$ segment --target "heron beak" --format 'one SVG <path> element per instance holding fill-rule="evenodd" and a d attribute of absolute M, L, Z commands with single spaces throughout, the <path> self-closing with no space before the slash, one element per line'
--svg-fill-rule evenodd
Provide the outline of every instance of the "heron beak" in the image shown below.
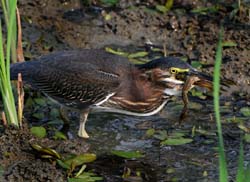
<path fill-rule="evenodd" d="M 214 90 L 213 89 L 213 77 L 201 72 L 196 71 L 192 71 L 187 75 L 197 77 L 197 81 L 192 84 L 195 86 L 196 86 L 208 89 L 210 91 Z M 232 85 L 236 84 L 231 80 L 223 78 L 222 77 L 220 82 L 221 86 L 221 91 L 224 91 Z"/>
<path fill-rule="evenodd" d="M 197 81 L 193 83 L 194 86 L 198 86 L 199 87 L 209 89 L 207 90 L 212 91 L 213 89 L 213 77 L 210 76 L 201 72 L 196 71 L 192 71 L 187 75 L 194 77 L 198 78 L 197 79 Z"/>
<path fill-rule="evenodd" d="M 213 87 L 213 79 L 212 77 L 208 75 L 198 71 L 194 69 L 182 69 L 174 67 L 173 66 L 170 70 L 171 76 L 167 76 L 161 81 L 164 81 L 168 88 L 167 90 L 171 89 L 173 93 L 173 90 L 177 95 L 177 90 L 179 94 L 179 91 L 184 87 L 188 87 L 188 90 L 196 86 L 207 89 L 210 91 L 212 91 Z"/>
<path fill-rule="evenodd" d="M 183 69 L 175 67 L 171 67 L 169 73 L 170 71 L 170 77 L 169 74 L 161 80 L 164 81 L 167 87 L 165 92 L 171 95 L 178 95 L 179 95 L 183 87 L 187 87 L 185 89 L 189 90 L 194 87 L 197 86 L 202 88 L 206 88 L 209 92 L 213 90 L 213 77 L 206 74 L 198 71 L 195 69 L 189 68 L 191 69 Z M 222 84 L 221 91 L 226 90 L 226 87 L 228 87 L 233 84 L 231 80 L 221 79 L 221 86 Z M 171 94 L 170 94 L 170 90 L 171 92 Z"/>

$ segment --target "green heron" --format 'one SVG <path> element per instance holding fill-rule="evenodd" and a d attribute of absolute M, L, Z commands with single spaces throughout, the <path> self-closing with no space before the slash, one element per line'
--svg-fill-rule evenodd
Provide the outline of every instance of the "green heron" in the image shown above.
<path fill-rule="evenodd" d="M 206 77 L 188 64 L 175 57 L 166 57 L 157 59 L 144 64 L 139 65 L 130 63 L 127 58 L 122 57 L 100 50 L 89 50 L 66 51 L 59 52 L 44 56 L 32 61 L 13 64 L 11 66 L 11 80 L 17 79 L 17 74 L 21 72 L 24 82 L 41 91 L 54 100 L 64 106 L 75 108 L 80 110 L 80 126 L 78 134 L 81 137 L 87 138 L 89 137 L 85 129 L 85 125 L 89 111 L 94 110 L 119 113 L 128 115 L 141 116 L 149 116 L 155 114 L 161 110 L 171 97 L 181 95 L 183 86 L 187 75 L 195 75 L 200 78 L 198 82 L 197 79 L 191 87 L 196 85 L 211 88 L 210 78 Z"/>

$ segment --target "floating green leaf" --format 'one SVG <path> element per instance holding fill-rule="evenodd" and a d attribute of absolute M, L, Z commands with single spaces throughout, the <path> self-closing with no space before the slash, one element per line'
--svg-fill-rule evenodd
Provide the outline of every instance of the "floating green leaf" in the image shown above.
<path fill-rule="evenodd" d="M 154 138 L 161 140 L 165 140 L 168 136 L 168 134 L 166 130 L 161 130 L 156 132 L 158 133 L 154 135 Z"/>
<path fill-rule="evenodd" d="M 197 110 L 201 110 L 203 108 L 202 104 L 195 102 L 190 102 L 189 104 L 189 108 L 192 109 Z"/>
<path fill-rule="evenodd" d="M 158 139 L 162 141 L 163 141 L 169 138 L 173 139 L 177 139 L 182 138 L 185 134 L 185 132 L 178 132 L 170 133 L 168 134 L 166 130 L 160 130 L 154 133 L 157 133 L 155 134 L 154 134 L 154 138 Z"/>
<path fill-rule="evenodd" d="M 206 139 L 208 140 L 205 140 L 201 143 L 205 144 L 209 144 L 207 145 L 215 143 L 215 141 L 211 139 Z"/>
<path fill-rule="evenodd" d="M 46 104 L 46 102 L 44 98 L 36 98 L 35 100 L 34 98 L 34 102 L 37 104 L 41 106 L 45 106 Z"/>
<path fill-rule="evenodd" d="M 168 10 L 165 6 L 161 5 L 156 5 L 156 10 L 157 10 L 162 13 L 166 13 Z"/>
<path fill-rule="evenodd" d="M 245 134 L 244 137 L 244 141 L 248 143 L 250 143 L 250 134 Z"/>
<path fill-rule="evenodd" d="M 246 117 L 250 117 L 250 107 L 242 107 L 240 110 L 240 112 L 242 115 Z"/>
<path fill-rule="evenodd" d="M 112 19 L 112 16 L 110 14 L 106 14 L 104 17 L 105 21 L 108 21 Z"/>
<path fill-rule="evenodd" d="M 208 172 L 205 170 L 204 172 L 203 170 L 203 175 L 201 176 L 206 177 L 208 176 Z"/>
<path fill-rule="evenodd" d="M 231 113 L 231 111 L 232 111 L 230 107 L 226 105 L 220 107 L 221 113 Z"/>
<path fill-rule="evenodd" d="M 37 144 L 31 144 L 31 147 L 39 153 L 42 158 L 50 158 L 61 159 L 61 155 L 55 150 L 51 148 L 43 147 Z"/>
<path fill-rule="evenodd" d="M 193 139 L 180 137 L 181 138 L 169 138 L 161 142 L 161 145 L 181 145 L 185 144 L 190 143 L 194 140 Z"/>
<path fill-rule="evenodd" d="M 183 107 L 183 106 L 182 102 L 181 104 L 179 103 L 174 104 L 176 105 L 171 105 L 171 108 L 170 108 L 173 113 L 179 112 L 182 111 Z M 169 104 L 170 106 L 170 103 Z"/>
<path fill-rule="evenodd" d="M 153 136 L 155 133 L 155 129 L 151 128 L 146 131 L 146 136 L 149 137 Z"/>
<path fill-rule="evenodd" d="M 202 135 L 211 136 L 216 136 L 216 133 L 211 131 L 209 131 L 202 129 L 196 129 L 195 131 L 198 133 Z"/>
<path fill-rule="evenodd" d="M 222 41 L 222 46 L 225 47 L 233 47 L 237 46 L 237 43 L 236 43 L 232 41 L 224 41 L 223 43 Z"/>
<path fill-rule="evenodd" d="M 175 169 L 173 168 L 168 168 L 166 171 L 167 174 L 171 174 L 175 172 Z"/>
<path fill-rule="evenodd" d="M 85 164 L 83 165 L 82 166 L 78 172 L 77 172 L 75 176 L 76 178 L 82 174 L 85 170 L 87 166 Z"/>
<path fill-rule="evenodd" d="M 193 95 L 191 96 L 199 97 L 201 99 L 205 99 L 206 97 L 203 92 L 200 91 L 200 90 L 193 88 L 195 89 L 193 89 L 189 92 Z"/>
<path fill-rule="evenodd" d="M 65 169 L 69 169 L 72 167 L 70 165 L 66 164 L 61 160 L 57 159 L 56 161 L 59 166 Z"/>
<path fill-rule="evenodd" d="M 230 117 L 225 120 L 230 123 L 232 122 L 233 123 L 241 123 L 245 121 L 243 119 L 245 118 L 237 117 L 233 116 L 235 117 Z"/>
<path fill-rule="evenodd" d="M 92 153 L 84 153 L 86 154 L 81 154 L 70 158 L 63 161 L 64 164 L 68 166 L 71 166 L 73 163 L 76 167 L 77 166 L 87 163 L 94 162 L 92 161 L 96 160 L 96 155 Z"/>
<path fill-rule="evenodd" d="M 175 0 L 167 0 L 165 4 L 166 9 L 169 10 L 173 7 L 174 1 Z"/>
<path fill-rule="evenodd" d="M 81 179 L 87 178 L 85 177 L 91 178 L 91 180 L 96 181 L 103 180 L 103 178 L 101 177 L 95 176 L 97 175 L 91 172 L 85 172 L 83 173 L 77 177 Z"/>
<path fill-rule="evenodd" d="M 105 51 L 116 55 L 127 57 L 128 55 L 128 53 L 118 50 L 115 50 L 109 47 L 107 47 L 106 46 Z"/>
<path fill-rule="evenodd" d="M 59 139 L 63 140 L 66 140 L 67 138 L 64 133 L 63 133 L 59 131 L 55 132 L 55 135 L 52 137 L 56 140 L 61 140 Z"/>
<path fill-rule="evenodd" d="M 30 108 L 33 104 L 33 101 L 32 97 L 28 97 L 25 101 L 25 106 L 26 108 Z"/>
<path fill-rule="evenodd" d="M 237 127 L 238 125 L 238 129 L 239 128 L 245 132 L 248 133 L 250 132 L 250 130 L 247 126 L 246 127 L 244 123 L 238 123 Z"/>
<path fill-rule="evenodd" d="M 103 178 L 98 176 L 95 176 L 97 175 L 91 172 L 83 172 L 83 173 L 76 178 L 77 177 L 72 178 L 68 178 L 68 182 L 92 182 L 99 181 L 103 180 Z"/>
<path fill-rule="evenodd" d="M 38 113 L 36 113 L 32 114 L 32 116 L 38 119 L 43 119 L 45 117 L 44 113 L 40 112 Z"/>
<path fill-rule="evenodd" d="M 143 8 L 144 12 L 145 12 L 149 14 L 157 14 L 158 12 L 154 9 L 146 7 Z"/>
<path fill-rule="evenodd" d="M 192 61 L 191 63 L 192 67 L 197 68 L 201 68 L 202 67 L 202 63 L 201 65 L 200 61 Z"/>
<path fill-rule="evenodd" d="M 139 152 L 140 151 L 127 151 L 113 150 L 111 153 L 117 156 L 129 159 L 136 158 L 140 158 L 144 156 L 144 155 Z"/>
<path fill-rule="evenodd" d="M 118 0 L 101 0 L 102 3 L 109 6 L 113 6 L 118 5 L 116 4 L 120 1 Z"/>
<path fill-rule="evenodd" d="M 122 177 L 124 179 L 129 178 L 131 175 L 131 169 L 127 167 L 126 170 L 124 170 Z"/>
<path fill-rule="evenodd" d="M 148 55 L 148 52 L 143 51 L 139 51 L 141 52 L 132 53 L 128 55 L 128 58 L 137 58 L 144 57 Z"/>
<path fill-rule="evenodd" d="M 214 13 L 218 12 L 218 7 L 216 6 L 212 6 L 208 7 L 202 7 L 194 9 L 190 12 L 195 13 L 196 13 L 205 15 L 209 13 Z"/>
<path fill-rule="evenodd" d="M 173 133 L 172 133 L 168 136 L 171 138 L 180 138 L 186 135 L 185 134 L 184 132 L 175 132 Z"/>
<path fill-rule="evenodd" d="M 57 108 L 52 108 L 50 112 L 50 117 L 55 118 L 57 118 L 59 116 L 59 112 Z"/>
<path fill-rule="evenodd" d="M 150 60 L 143 58 L 129 58 L 129 61 L 134 64 L 142 64 L 147 62 Z"/>
<path fill-rule="evenodd" d="M 37 126 L 30 128 L 30 132 L 35 136 L 39 138 L 44 138 L 45 137 L 47 133 L 46 134 L 46 129 L 43 127 L 35 127 Z"/>

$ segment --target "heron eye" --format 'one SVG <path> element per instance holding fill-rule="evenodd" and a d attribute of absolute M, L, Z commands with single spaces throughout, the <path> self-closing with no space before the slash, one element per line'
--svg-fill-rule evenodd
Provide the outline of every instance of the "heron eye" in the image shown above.
<path fill-rule="evenodd" d="M 170 73 L 175 74 L 187 72 L 189 72 L 189 69 L 184 69 L 173 67 L 170 68 Z"/>
<path fill-rule="evenodd" d="M 171 68 L 170 69 L 170 73 L 175 74 L 179 73 L 178 72 L 178 69 L 173 67 Z"/>

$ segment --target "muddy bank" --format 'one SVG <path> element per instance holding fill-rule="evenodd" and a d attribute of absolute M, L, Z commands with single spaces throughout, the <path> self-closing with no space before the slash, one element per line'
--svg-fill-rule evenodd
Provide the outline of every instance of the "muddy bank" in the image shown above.
<path fill-rule="evenodd" d="M 18 181 L 66 181 L 65 171 L 58 167 L 56 167 L 56 163 L 52 163 L 45 159 L 40 159 L 35 150 L 32 149 L 31 145 L 34 144 L 54 149 L 59 153 L 64 154 L 70 154 L 68 153 L 77 154 L 84 153 L 88 151 L 89 145 L 81 139 L 78 138 L 64 141 L 60 140 L 55 140 L 47 138 L 41 139 L 34 137 L 31 133 L 26 123 L 21 130 L 17 130 L 14 128 L 8 128 L 1 134 L 0 139 L 1 146 L 0 151 L 0 156 L 1 166 L 5 169 L 1 177 L 2 177 L 1 181 L 11 182 Z"/>

